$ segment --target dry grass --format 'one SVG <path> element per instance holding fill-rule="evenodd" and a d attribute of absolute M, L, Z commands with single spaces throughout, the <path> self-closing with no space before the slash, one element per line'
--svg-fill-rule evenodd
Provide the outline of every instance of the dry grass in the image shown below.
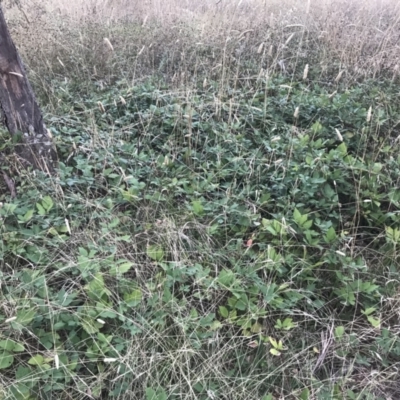
<path fill-rule="evenodd" d="M 349 82 L 386 73 L 394 78 L 398 75 L 400 53 L 399 38 L 400 4 L 392 0 L 371 1 L 355 0 L 351 2 L 341 0 L 305 1 L 301 0 L 271 1 L 260 0 L 183 2 L 176 0 L 163 1 L 115 0 L 68 1 L 56 0 L 24 0 L 18 7 L 9 4 L 6 12 L 13 34 L 26 62 L 34 72 L 38 73 L 43 85 L 55 75 L 70 77 L 76 76 L 109 81 L 124 78 L 133 79 L 160 73 L 179 84 L 189 84 L 198 79 L 227 79 L 227 75 L 236 81 L 250 79 L 259 73 L 279 71 L 303 74 L 305 64 L 309 65 L 309 79 L 330 79 L 341 73 L 341 78 Z M 110 51 L 110 43 L 115 51 Z"/>

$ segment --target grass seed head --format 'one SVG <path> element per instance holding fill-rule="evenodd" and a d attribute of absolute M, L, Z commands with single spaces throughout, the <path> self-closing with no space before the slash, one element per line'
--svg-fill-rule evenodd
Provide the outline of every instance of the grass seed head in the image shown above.
<path fill-rule="evenodd" d="M 114 50 L 113 46 L 108 38 L 104 38 L 103 41 L 109 50 L 113 52 Z"/>
<path fill-rule="evenodd" d="M 369 123 L 371 121 L 372 113 L 372 106 L 370 106 L 367 113 L 366 121 Z"/>
<path fill-rule="evenodd" d="M 97 103 L 99 108 L 102 113 L 105 113 L 105 109 L 103 105 L 99 100 Z"/>
<path fill-rule="evenodd" d="M 341 70 L 338 74 L 335 79 L 335 83 L 338 83 L 340 80 L 344 72 L 344 70 Z"/>
<path fill-rule="evenodd" d="M 303 80 L 306 80 L 308 75 L 309 68 L 309 64 L 306 64 L 305 68 L 304 69 L 303 76 Z"/>
<path fill-rule="evenodd" d="M 343 138 L 340 132 L 336 127 L 335 130 L 337 137 L 340 142 L 343 142 Z"/>

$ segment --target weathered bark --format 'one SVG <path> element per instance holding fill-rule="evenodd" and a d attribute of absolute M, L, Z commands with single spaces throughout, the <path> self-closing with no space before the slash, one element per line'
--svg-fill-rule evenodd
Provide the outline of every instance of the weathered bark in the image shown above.
<path fill-rule="evenodd" d="M 26 75 L 25 69 L 9 33 L 1 6 L 0 7 L 0 106 L 3 117 L 4 124 L 11 135 L 21 135 L 20 142 L 16 145 L 15 150 L 16 154 L 25 167 L 31 166 L 49 173 L 53 173 L 57 165 L 57 153 L 50 132 L 46 129 L 40 109 L 37 103 L 32 89 Z"/>

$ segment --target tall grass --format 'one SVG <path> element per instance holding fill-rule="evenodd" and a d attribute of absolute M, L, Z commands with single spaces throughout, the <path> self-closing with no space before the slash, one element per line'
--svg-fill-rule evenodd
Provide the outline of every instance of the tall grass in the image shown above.
<path fill-rule="evenodd" d="M 159 74 L 178 84 L 191 84 L 197 79 L 232 79 L 242 83 L 260 73 L 270 73 L 281 70 L 287 74 L 300 73 L 307 63 L 310 67 L 310 76 L 314 79 L 326 80 L 336 76 L 343 71 L 343 80 L 350 82 L 383 74 L 396 79 L 399 67 L 398 27 L 400 19 L 400 5 L 395 1 L 386 0 L 366 2 L 361 0 L 347 1 L 337 0 L 305 1 L 301 0 L 269 1 L 256 0 L 183 2 L 179 1 L 68 1 L 43 1 L 27 0 L 7 11 L 15 40 L 25 60 L 33 72 L 39 72 L 44 85 L 55 76 L 72 77 L 84 73 L 85 79 L 104 79 L 109 82 L 119 79 L 138 79 Z M 104 37 L 109 39 L 115 49 L 112 53 L 104 43 Z"/>

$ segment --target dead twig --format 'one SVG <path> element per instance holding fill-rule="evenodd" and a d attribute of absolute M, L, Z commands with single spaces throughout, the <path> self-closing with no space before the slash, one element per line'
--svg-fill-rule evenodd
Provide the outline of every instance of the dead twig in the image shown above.
<path fill-rule="evenodd" d="M 12 179 L 4 172 L 3 173 L 3 178 L 10 192 L 12 198 L 15 198 L 17 194 L 16 191 L 15 185 Z"/>

